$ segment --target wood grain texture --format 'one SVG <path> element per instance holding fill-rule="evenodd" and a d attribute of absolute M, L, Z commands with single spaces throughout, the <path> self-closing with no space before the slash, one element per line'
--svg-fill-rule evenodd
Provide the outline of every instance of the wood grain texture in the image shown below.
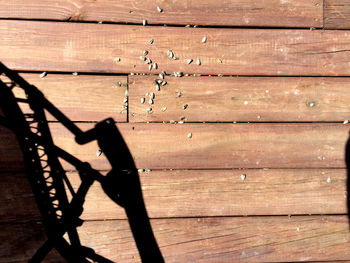
<path fill-rule="evenodd" d="M 279 217 L 194 218 L 184 219 L 167 219 L 151 220 L 152 226 L 159 245 L 166 262 L 270 262 L 323 261 L 350 260 L 350 237 L 347 216 L 312 216 L 290 217 Z M 92 247 L 98 252 L 116 262 L 140 262 L 137 250 L 128 225 L 124 219 L 115 221 L 87 221 L 79 230 L 83 245 Z M 2 225 L 1 235 L 6 242 L 0 244 L 0 253 L 13 252 L 5 258 L 0 254 L 0 262 L 26 262 L 26 253 L 23 257 L 14 251 L 24 251 L 29 248 L 25 246 L 15 249 L 16 245 L 32 239 L 33 234 L 39 231 L 41 226 L 23 225 Z"/>
<path fill-rule="evenodd" d="M 159 124 L 155 123 L 147 124 L 140 123 L 136 124 L 125 124 L 121 123 L 117 125 L 123 137 L 126 142 L 138 168 L 163 169 L 199 169 L 222 168 L 345 168 L 345 146 L 348 139 L 349 126 L 342 124 L 221 124 L 217 123 L 195 124 L 188 123 L 184 124 Z M 96 154 L 99 149 L 96 141 L 82 146 L 75 143 L 73 136 L 59 124 L 52 123 L 50 127 L 56 144 L 82 160 L 90 162 L 94 168 L 107 171 L 110 167 L 103 154 L 97 158 Z M 13 139 L 4 128 L 0 128 L 0 135 L 1 146 L 0 155 L 0 169 L 17 170 L 24 167 Z M 84 131 L 92 128 L 94 124 L 81 124 L 80 126 Z M 75 168 L 65 164 L 66 170 Z M 189 133 L 193 134 L 192 138 L 188 138 Z"/>
<path fill-rule="evenodd" d="M 347 213 L 346 202 L 346 170 L 340 169 L 279 169 L 261 170 L 250 169 L 246 170 L 210 170 L 154 171 L 147 173 L 140 173 L 141 184 L 148 213 L 151 218 L 186 217 L 228 216 L 255 215 L 280 215 L 315 214 L 342 214 Z M 26 222 L 41 219 L 30 187 L 24 173 L 0 173 L 0 222 Z M 100 184 L 96 182 L 90 189 L 85 201 L 82 219 L 87 220 L 95 220 L 126 219 L 124 210 L 111 201 L 102 190 Z M 80 180 L 77 172 L 69 172 L 67 175 L 76 190 L 80 184 Z M 241 174 L 246 174 L 246 179 L 242 181 Z"/>
<path fill-rule="evenodd" d="M 348 0 L 325 0 L 324 3 L 324 27 L 327 29 L 350 29 L 350 1 Z"/>
<path fill-rule="evenodd" d="M 5 18 L 36 19 L 87 21 L 104 21 L 122 23 L 137 23 L 141 24 L 145 18 L 149 24 L 167 24 L 184 25 L 188 24 L 197 25 L 234 26 L 299 27 L 322 27 L 323 23 L 322 19 L 323 3 L 321 0 L 302 1 L 300 0 L 290 1 L 268 0 L 263 2 L 259 2 L 252 0 L 241 1 L 231 0 L 217 1 L 209 0 L 197 1 L 185 0 L 180 2 L 176 1 L 129 0 L 115 1 L 111 0 L 91 1 L 84 1 L 76 0 L 72 1 L 64 0 L 51 0 L 43 2 L 39 1 L 30 1 L 20 0 L 10 1 L 0 0 L 0 17 Z M 161 13 L 156 10 L 158 5 L 164 10 Z"/>
<path fill-rule="evenodd" d="M 118 126 L 129 148 L 138 168 L 163 169 L 182 169 L 241 168 L 328 168 L 345 168 L 344 156 L 345 152 L 345 145 L 348 139 L 349 126 L 341 124 L 202 124 L 122 124 Z M 53 125 L 54 142 L 61 146 L 84 160 L 91 162 L 96 169 L 109 169 L 103 154 L 97 159 L 96 154 L 98 149 L 96 144 L 91 143 L 82 147 L 75 144 L 67 132 L 57 125 Z M 192 133 L 192 138 L 188 138 L 188 133 Z M 89 124 L 81 127 L 88 128 Z"/>
<path fill-rule="evenodd" d="M 207 28 L 153 27 L 100 24 L 15 21 L 4 21 L 0 22 L 0 34 L 6 37 L 0 39 L 2 62 L 14 69 L 25 70 L 85 72 L 143 73 L 149 72 L 148 67 L 140 58 L 145 50 L 149 51 L 148 57 L 154 62 L 158 62 L 158 69 L 150 73 L 162 71 L 207 74 L 242 75 L 280 75 L 315 76 L 319 75 L 334 76 L 348 76 L 350 72 L 349 62 L 350 58 L 350 43 L 348 31 L 296 30 Z M 173 51 L 178 60 L 170 59 L 167 55 L 168 49 Z M 185 62 L 186 58 L 195 60 L 189 65 Z M 200 67 L 194 62 L 198 59 L 202 60 Z M 206 44 L 201 41 L 204 36 L 208 37 Z M 149 43 L 149 39 L 154 39 L 154 45 Z M 117 57 L 121 58 L 120 62 L 113 61 Z"/>
<path fill-rule="evenodd" d="M 224 168 L 345 168 L 345 146 L 348 139 L 349 126 L 342 124 L 220 124 L 209 123 L 201 124 L 182 124 L 127 124 L 119 123 L 118 126 L 122 135 L 126 142 L 138 168 L 163 169 L 199 169 Z M 94 168 L 101 170 L 111 169 L 103 154 L 97 158 L 96 154 L 98 150 L 97 143 L 93 142 L 82 146 L 75 143 L 72 135 L 59 124 L 52 123 L 51 130 L 56 144 L 82 160 L 90 162 Z M 23 164 L 13 136 L 5 129 L 1 127 L 0 138 L 1 143 L 0 168 L 4 170 L 23 169 Z M 81 124 L 80 127 L 84 130 L 92 128 L 94 124 Z M 66 169 L 74 169 L 73 167 L 66 165 Z M 192 138 L 188 138 L 189 133 L 193 134 Z"/>
<path fill-rule="evenodd" d="M 100 121 L 108 117 L 113 117 L 115 121 L 122 122 L 126 122 L 127 116 L 127 112 L 123 108 L 123 101 L 125 97 L 125 93 L 127 88 L 127 77 L 123 76 L 103 76 L 81 75 L 75 76 L 71 75 L 49 74 L 44 78 L 39 78 L 39 74 L 21 74 L 22 77 L 31 84 L 35 85 L 38 89 L 44 93 L 45 97 L 49 100 L 61 111 L 69 118 L 73 121 Z M 23 97 L 21 90 L 14 89 L 16 96 Z M 21 104 L 23 112 L 29 112 L 25 106 L 27 104 Z M 50 115 L 48 117 L 49 120 L 57 120 Z"/>
<path fill-rule="evenodd" d="M 349 78 L 311 78 L 277 77 L 184 77 L 180 78 L 172 77 L 166 77 L 167 85 L 161 88 L 159 92 L 155 89 L 157 76 L 129 76 L 129 115 L 130 121 L 135 122 L 153 121 L 158 122 L 174 120 L 179 121 L 183 116 L 187 122 L 196 122 L 207 121 L 212 122 L 245 121 L 276 121 L 280 122 L 289 121 L 343 121 L 348 119 L 350 115 L 350 96 L 346 91 L 350 82 Z M 154 104 L 149 105 L 149 98 L 146 94 L 155 93 Z M 152 108 L 152 114 L 147 114 L 147 108 Z M 145 104 L 141 103 L 140 98 L 145 98 Z M 189 105 L 186 110 L 182 109 L 185 104 Z M 182 93 L 180 98 L 178 92 Z"/>
<path fill-rule="evenodd" d="M 39 223 L 15 224 L 1 224 L 0 227 L 0 262 L 3 263 L 23 263 L 28 261 L 41 246 L 47 240 L 44 227 L 42 223 L 38 222 Z M 58 254 L 56 250 L 52 250 L 43 262 L 46 263 L 60 263 L 65 262 L 62 257 Z"/>

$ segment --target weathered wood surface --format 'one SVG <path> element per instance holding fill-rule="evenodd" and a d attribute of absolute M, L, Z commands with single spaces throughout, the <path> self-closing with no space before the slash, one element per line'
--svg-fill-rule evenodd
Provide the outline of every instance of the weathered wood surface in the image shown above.
<path fill-rule="evenodd" d="M 182 219 L 165 219 L 151 220 L 152 226 L 159 245 L 166 262 L 282 262 L 340 260 L 350 260 L 350 237 L 348 225 L 348 220 L 346 216 L 300 216 L 290 218 L 284 216 L 278 217 L 194 218 Z M 126 220 L 118 220 L 116 221 L 88 221 L 79 229 L 82 244 L 92 247 L 99 253 L 116 262 L 140 262 L 137 250 Z M 29 252 L 23 253 L 25 251 L 31 250 L 36 241 L 41 238 L 41 232 L 42 226 L 38 225 L 21 224 L 19 225 L 1 225 L 2 230 L 0 234 L 7 243 L 0 243 L 0 262 L 26 262 Z"/>
<path fill-rule="evenodd" d="M 345 146 L 348 139 L 349 126 L 341 124 L 262 124 L 258 125 L 250 124 L 158 124 L 122 124 L 118 125 L 138 168 L 163 169 L 187 169 L 192 168 L 199 169 L 222 168 L 322 168 L 330 167 L 345 168 L 344 156 Z M 106 164 L 104 156 L 96 157 L 97 147 L 93 142 L 82 147 L 72 143 L 72 137 L 58 125 L 52 125 L 55 142 L 78 157 L 90 162 L 98 169 L 110 169 Z M 192 138 L 188 138 L 189 133 L 193 134 Z M 81 125 L 87 128 L 92 125 Z"/>
<path fill-rule="evenodd" d="M 22 263 L 27 262 L 34 254 L 44 243 L 47 239 L 44 228 L 43 224 L 39 222 L 40 223 L 18 224 L 0 224 L 0 263 Z M 46 263 L 61 263 L 65 261 L 61 257 L 54 249 L 44 261 Z"/>
<path fill-rule="evenodd" d="M 282 215 L 311 214 L 343 214 L 347 212 L 346 203 L 346 170 L 340 169 L 303 169 L 261 170 L 250 169 L 246 170 L 210 170 L 154 171 L 147 173 L 140 173 L 141 184 L 148 213 L 151 218 L 186 217 L 226 216 L 253 215 Z M 0 173 L 0 222 L 26 222 L 41 219 L 30 187 L 24 173 Z M 89 190 L 84 206 L 83 220 L 126 219 L 124 210 L 111 201 L 102 190 L 100 184 L 96 182 Z M 73 171 L 67 174 L 75 190 L 80 184 L 79 175 Z M 241 174 L 246 174 L 246 179 L 242 181 Z"/>
<path fill-rule="evenodd" d="M 194 122 L 207 121 L 211 122 L 240 121 L 277 121 L 281 122 L 288 121 L 343 121 L 348 119 L 350 115 L 350 96 L 346 90 L 350 83 L 350 78 L 334 78 L 254 77 L 184 77 L 180 78 L 172 77 L 165 77 L 168 84 L 157 91 L 155 81 L 159 76 L 129 76 L 129 118 L 131 122 L 153 121 L 158 122 L 174 120 L 178 121 L 185 116 L 185 121 Z M 155 93 L 154 104 L 149 105 L 149 98 L 146 94 Z M 153 114 L 147 114 L 147 109 L 151 107 Z M 145 104 L 140 103 L 141 98 L 145 98 Z M 189 105 L 186 110 L 182 109 L 185 104 Z"/>
<path fill-rule="evenodd" d="M 231 0 L 215 1 L 211 0 L 195 1 L 186 0 L 182 1 L 123 0 L 122 1 L 104 0 L 96 2 L 92 1 L 81 1 L 77 0 L 71 1 L 66 0 L 62 1 L 54 0 L 44 1 L 32 1 L 18 0 L 12 1 L 0 0 L 0 18 L 37 19 L 87 21 L 104 21 L 122 23 L 137 23 L 141 24 L 144 19 L 150 24 L 200 25 L 229 26 L 249 26 L 282 27 L 322 27 L 323 23 L 323 1 L 319 0 L 302 1 L 302 0 L 287 1 L 271 0 L 260 2 L 252 0 L 241 1 Z M 157 5 L 163 9 L 161 13 L 157 11 Z"/>
<path fill-rule="evenodd" d="M 327 29 L 350 29 L 350 1 L 348 0 L 325 0 L 324 3 L 324 27 Z"/>
<path fill-rule="evenodd" d="M 128 146 L 138 168 L 163 169 L 199 169 L 222 168 L 345 168 L 345 147 L 349 134 L 349 126 L 342 124 L 227 124 L 217 123 L 195 124 L 191 123 L 179 124 L 137 123 L 133 124 L 121 123 L 117 125 Z M 72 134 L 59 124 L 51 123 L 50 127 L 56 144 L 82 160 L 90 162 L 94 168 L 101 170 L 111 169 L 103 154 L 99 158 L 96 154 L 99 149 L 96 141 L 82 146 L 75 143 Z M 18 156 L 20 151 L 14 146 L 14 136 L 1 127 L 0 138 L 2 142 L 0 153 L 0 169 L 17 170 L 24 167 Z M 81 129 L 86 130 L 92 128 L 94 124 L 80 124 Z M 67 170 L 74 168 L 66 165 Z M 193 138 L 188 138 L 190 133 Z"/>
<path fill-rule="evenodd" d="M 2 62 L 14 69 L 25 70 L 95 72 L 136 73 L 149 72 L 148 66 L 140 58 L 145 50 L 149 51 L 148 57 L 154 62 L 158 62 L 158 69 L 150 73 L 162 71 L 207 74 L 242 75 L 288 75 L 309 76 L 314 75 L 345 76 L 350 74 L 349 62 L 350 58 L 350 40 L 348 31 L 294 30 L 207 28 L 153 27 L 102 24 L 8 21 L 4 20 L 0 22 L 0 35 L 7 36 L 0 39 Z M 170 59 L 167 55 L 168 49 L 173 51 L 178 60 Z M 195 63 L 198 58 L 202 61 L 200 67 Z M 185 59 L 194 59 L 189 66 Z M 204 36 L 208 37 L 205 44 L 201 41 Z M 120 62 L 115 62 L 114 58 L 121 58 Z M 149 39 L 154 39 L 154 44 L 150 44 Z"/>
<path fill-rule="evenodd" d="M 113 117 L 115 121 L 122 122 L 126 122 L 127 116 L 127 112 L 123 109 L 125 94 L 127 87 L 127 76 L 110 76 L 88 75 L 78 75 L 78 76 L 58 74 L 48 74 L 45 78 L 40 78 L 38 74 L 20 74 L 24 79 L 31 84 L 35 85 L 38 89 L 44 93 L 45 97 L 49 100 L 61 111 L 69 118 L 74 121 L 99 121 L 108 117 Z M 23 96 L 20 89 L 14 89 L 16 96 L 21 97 Z M 49 120 L 56 120 L 51 115 L 47 115 Z M 26 112 L 25 104 L 21 104 L 23 111 Z"/>

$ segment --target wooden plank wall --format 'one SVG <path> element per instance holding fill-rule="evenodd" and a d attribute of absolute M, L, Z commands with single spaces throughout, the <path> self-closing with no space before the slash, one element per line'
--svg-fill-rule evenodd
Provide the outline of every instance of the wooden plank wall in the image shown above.
<path fill-rule="evenodd" d="M 350 82 L 350 0 L 277 1 L 229 0 L 180 1 L 121 0 L 80 1 L 56 0 L 42 1 L 0 0 L 0 61 L 19 72 L 23 77 L 43 91 L 51 101 L 84 130 L 93 127 L 94 123 L 108 117 L 115 119 L 139 169 L 144 197 L 153 228 L 166 262 L 350 262 L 350 236 L 347 215 L 347 169 L 345 161 L 345 148 L 349 138 L 350 100 L 348 89 Z M 4 128 L 0 130 L 0 262 L 26 262 L 46 238 L 33 196 L 23 171 L 23 165 L 14 135 Z M 124 211 L 107 198 L 98 184 L 94 184 L 88 194 L 82 219 L 86 220 L 80 231 L 83 244 L 117 262 L 140 262 Z M 69 133 L 49 115 L 55 143 L 103 172 L 110 168 L 103 155 L 97 157 L 98 146 L 94 143 L 78 147 Z M 80 179 L 73 167 L 63 164 L 76 189 Z M 62 262 L 58 254 L 53 251 L 45 262 Z M 146 64 L 141 58 L 145 50 L 152 63 Z M 169 58 L 167 50 L 172 50 L 176 59 Z M 39 74 L 45 71 L 47 76 L 40 79 Z M 164 81 L 158 74 L 165 71 Z M 149 105 L 152 92 L 155 98 Z"/>

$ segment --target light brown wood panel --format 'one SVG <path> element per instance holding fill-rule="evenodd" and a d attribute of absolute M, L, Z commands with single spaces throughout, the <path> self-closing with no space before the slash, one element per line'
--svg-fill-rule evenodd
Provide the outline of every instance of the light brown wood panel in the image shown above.
<path fill-rule="evenodd" d="M 222 168 L 323 168 L 329 167 L 345 168 L 344 156 L 345 152 L 345 145 L 348 139 L 349 126 L 342 124 L 210 124 L 141 124 L 119 124 L 118 126 L 132 154 L 138 168 L 163 169 L 187 169 L 192 168 L 199 169 Z M 56 143 L 84 160 L 91 162 L 96 169 L 109 169 L 103 155 L 96 158 L 97 146 L 94 142 L 82 147 L 75 144 L 67 132 L 57 125 L 52 125 L 53 131 Z M 90 124 L 82 127 L 91 128 Z M 192 138 L 187 137 L 191 134 Z"/>
<path fill-rule="evenodd" d="M 322 27 L 323 2 L 321 0 L 301 1 L 302 0 L 288 1 L 270 0 L 262 2 L 258 2 L 253 0 L 239 1 L 233 0 L 215 1 L 211 0 L 195 1 L 185 0 L 180 2 L 176 1 L 126 0 L 117 1 L 109 0 L 104 0 L 96 2 L 92 1 L 81 1 L 77 0 L 71 1 L 66 0 L 62 1 L 55 0 L 51 0 L 43 2 L 39 1 L 30 1 L 20 0 L 10 1 L 0 0 L 0 17 L 7 18 L 34 19 L 71 20 L 86 21 L 103 21 L 123 23 L 141 23 L 145 18 L 149 24 L 204 25 L 237 26 L 261 26 L 284 27 Z M 159 12 L 156 7 L 159 6 L 163 11 Z"/>
<path fill-rule="evenodd" d="M 152 226 L 159 245 L 166 262 L 278 262 L 350 260 L 350 238 L 348 220 L 346 216 L 312 216 L 284 217 L 245 217 L 227 218 L 223 217 L 211 218 L 167 219 L 151 220 Z M 87 221 L 79 230 L 80 235 L 83 245 L 92 247 L 97 252 L 116 262 L 140 262 L 137 250 L 126 220 L 118 220 L 116 221 Z M 8 225 L 0 232 L 6 242 L 0 243 L 0 253 L 14 252 L 16 245 L 32 239 L 33 235 L 39 227 L 23 224 L 18 226 Z M 0 254 L 0 262 L 24 262 L 27 255 L 22 257 L 17 253 L 12 253 L 11 256 L 4 257 Z M 22 251 L 28 248 L 26 245 L 16 249 Z"/>
<path fill-rule="evenodd" d="M 7 36 L 0 39 L 2 62 L 13 69 L 28 70 L 95 72 L 138 73 L 150 72 L 147 65 L 140 58 L 144 50 L 149 51 L 148 58 L 157 63 L 159 68 L 151 73 L 160 71 L 208 74 L 241 75 L 325 75 L 342 76 L 350 74 L 350 69 L 349 65 L 350 55 L 348 51 L 350 46 L 349 31 L 252 29 L 211 28 L 156 27 L 101 24 L 13 21 L 3 20 L 0 24 L 0 35 Z M 178 60 L 170 59 L 167 54 L 168 49 L 173 51 Z M 189 66 L 185 59 L 194 59 Z M 204 36 L 208 37 L 206 43 L 201 43 Z M 150 45 L 149 40 L 154 38 L 154 43 Z M 196 63 L 198 58 L 201 62 L 200 67 Z M 119 62 L 115 62 L 115 58 L 120 58 Z"/>
<path fill-rule="evenodd" d="M 174 120 L 179 122 L 183 116 L 185 121 L 192 122 L 208 121 L 212 122 L 243 121 L 331 121 L 343 121 L 350 118 L 350 96 L 346 91 L 350 82 L 350 78 L 326 78 L 262 77 L 189 77 L 165 77 L 168 84 L 157 91 L 155 81 L 158 76 L 129 76 L 129 83 L 129 108 L 130 120 L 134 122 L 153 121 L 157 122 Z M 153 104 L 149 105 L 149 98 L 146 94 L 156 93 Z M 148 114 L 147 108 L 152 108 L 152 114 Z M 145 98 L 145 103 L 141 104 L 141 98 Z M 184 111 L 183 105 L 189 105 Z"/>
<path fill-rule="evenodd" d="M 69 118 L 73 121 L 99 121 L 108 117 L 113 117 L 115 121 L 122 122 L 126 122 L 127 114 L 125 109 L 123 109 L 125 94 L 127 87 L 127 76 L 118 76 L 78 75 L 78 76 L 58 74 L 48 74 L 45 78 L 40 78 L 38 74 L 21 74 L 22 77 L 31 84 L 35 85 L 39 90 L 43 92 L 46 98 L 50 101 Z M 18 89 L 14 89 L 16 96 L 22 97 L 22 90 Z M 20 104 L 24 112 L 29 112 L 25 104 Z M 49 120 L 57 120 L 50 115 L 48 117 Z"/>
<path fill-rule="evenodd" d="M 348 0 L 325 0 L 324 3 L 324 27 L 327 29 L 350 29 L 350 1 Z"/>
<path fill-rule="evenodd" d="M 163 169 L 199 169 L 224 168 L 345 168 L 345 146 L 348 139 L 349 126 L 342 124 L 242 124 L 216 123 L 194 124 L 190 123 L 180 124 L 137 123 L 133 124 L 119 123 L 118 126 L 123 137 L 126 142 L 138 168 Z M 96 153 L 99 149 L 96 142 L 92 142 L 83 146 L 76 144 L 72 135 L 59 124 L 52 123 L 50 127 L 56 144 L 82 160 L 90 162 L 94 168 L 101 170 L 111 169 L 103 154 L 98 157 Z M 5 129 L 1 127 L 0 132 L 1 149 L 0 154 L 0 169 L 17 170 L 23 168 L 23 164 L 19 161 L 18 150 Z M 94 124 L 81 124 L 83 131 L 92 128 Z M 65 164 L 66 169 L 73 169 L 75 168 Z"/>
<path fill-rule="evenodd" d="M 249 169 L 247 170 L 209 170 L 153 171 L 149 173 L 141 172 L 140 176 L 143 193 L 148 213 L 151 218 L 182 217 L 227 216 L 252 215 L 277 215 L 316 214 L 342 214 L 347 213 L 346 202 L 346 170 L 340 169 L 303 169 L 261 170 Z M 31 190 L 24 173 L 1 173 L 0 182 L 0 222 L 27 222 L 33 220 L 41 220 Z M 124 210 L 111 201 L 102 190 L 100 184 L 95 182 L 89 191 L 84 206 L 83 220 L 126 219 Z M 71 172 L 67 174 L 75 190 L 81 184 L 77 172 Z M 247 177 L 242 181 L 243 173 Z"/>

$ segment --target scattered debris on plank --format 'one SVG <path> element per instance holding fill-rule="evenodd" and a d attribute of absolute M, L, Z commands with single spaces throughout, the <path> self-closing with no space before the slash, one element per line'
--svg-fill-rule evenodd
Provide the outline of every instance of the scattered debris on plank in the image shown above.
<path fill-rule="evenodd" d="M 47 76 L 47 72 L 43 72 L 38 76 L 42 79 L 45 78 Z"/>

